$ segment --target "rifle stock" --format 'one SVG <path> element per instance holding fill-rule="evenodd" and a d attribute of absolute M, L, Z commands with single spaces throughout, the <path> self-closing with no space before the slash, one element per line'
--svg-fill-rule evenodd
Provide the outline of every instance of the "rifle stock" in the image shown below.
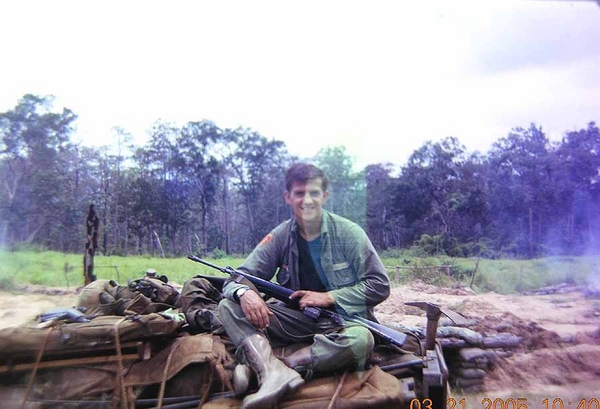
<path fill-rule="evenodd" d="M 388 343 L 401 347 L 404 345 L 407 335 L 383 325 L 356 315 L 350 316 L 344 316 L 328 310 L 317 307 L 304 307 L 301 311 L 312 319 L 316 319 L 323 315 L 331 318 L 340 324 L 345 320 L 359 324 L 370 330 L 376 336 Z M 293 308 L 300 309 L 298 303 L 298 299 L 291 299 L 290 296 L 294 291 L 271 282 L 228 266 L 224 268 L 214 264 L 195 256 L 189 255 L 188 259 L 205 265 L 232 276 L 237 275 L 245 278 L 254 284 L 259 290 L 272 297 L 284 302 Z"/>

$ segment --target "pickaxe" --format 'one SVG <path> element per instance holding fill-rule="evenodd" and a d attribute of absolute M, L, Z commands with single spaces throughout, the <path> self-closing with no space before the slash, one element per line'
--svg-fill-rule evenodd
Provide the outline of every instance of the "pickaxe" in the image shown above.
<path fill-rule="evenodd" d="M 442 314 L 446 315 L 451 321 L 458 325 L 467 323 L 467 320 L 461 315 L 451 310 L 443 308 L 436 304 L 430 302 L 420 301 L 413 302 L 406 302 L 405 305 L 418 307 L 426 311 L 427 322 L 425 344 L 425 350 L 433 350 L 435 346 L 435 341 L 437 333 L 437 329 L 440 316 Z"/>

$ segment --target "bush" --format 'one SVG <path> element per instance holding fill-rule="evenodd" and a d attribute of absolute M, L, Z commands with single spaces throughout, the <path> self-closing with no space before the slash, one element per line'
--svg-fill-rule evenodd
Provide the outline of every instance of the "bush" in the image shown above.
<path fill-rule="evenodd" d="M 15 282 L 13 277 L 0 277 L 0 290 L 10 291 L 16 289 L 17 286 Z"/>
<path fill-rule="evenodd" d="M 416 241 L 414 246 L 422 250 L 425 254 L 430 255 L 440 254 L 443 250 L 443 243 L 442 236 L 439 235 L 435 236 L 431 236 L 426 234 L 422 234 L 420 238 Z"/>
<path fill-rule="evenodd" d="M 21 243 L 16 243 L 10 246 L 10 251 L 13 252 L 33 252 L 38 253 L 48 251 L 48 249 L 42 245 L 40 244 L 23 242 Z"/>
<path fill-rule="evenodd" d="M 498 282 L 493 278 L 489 276 L 482 274 L 478 274 L 475 278 L 474 285 L 479 292 L 500 292 L 500 286 Z"/>
<path fill-rule="evenodd" d="M 459 265 L 454 259 L 449 259 L 442 262 L 441 266 L 447 266 L 449 270 L 449 276 L 459 281 L 463 280 L 467 277 L 471 276 L 474 270 L 471 268 Z"/>
<path fill-rule="evenodd" d="M 218 259 L 223 259 L 227 257 L 229 257 L 228 256 L 225 251 L 224 251 L 219 248 L 215 248 L 211 253 L 210 251 L 209 258 L 220 260 Z"/>
<path fill-rule="evenodd" d="M 410 250 L 406 249 L 387 249 L 378 252 L 379 256 L 383 259 L 396 259 L 401 260 L 410 258 L 416 256 Z"/>

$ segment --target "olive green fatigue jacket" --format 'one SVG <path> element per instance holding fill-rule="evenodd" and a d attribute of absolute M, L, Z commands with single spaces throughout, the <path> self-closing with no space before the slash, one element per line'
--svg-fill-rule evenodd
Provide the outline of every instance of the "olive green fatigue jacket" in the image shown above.
<path fill-rule="evenodd" d="M 321 253 L 321 264 L 329 285 L 328 290 L 334 298 L 337 312 L 349 315 L 358 315 L 374 321 L 373 307 L 388 298 L 390 291 L 390 285 L 387 273 L 371 242 L 362 228 L 353 222 L 335 214 L 323 210 L 323 221 L 321 229 L 322 248 Z M 299 254 L 297 242 L 298 225 L 295 218 L 282 223 L 270 232 L 253 251 L 238 269 L 266 280 L 271 280 L 277 271 L 277 281 L 280 285 L 293 290 L 299 290 Z M 228 281 L 223 290 L 224 296 L 233 300 L 238 289 L 247 287 L 234 281 Z"/>

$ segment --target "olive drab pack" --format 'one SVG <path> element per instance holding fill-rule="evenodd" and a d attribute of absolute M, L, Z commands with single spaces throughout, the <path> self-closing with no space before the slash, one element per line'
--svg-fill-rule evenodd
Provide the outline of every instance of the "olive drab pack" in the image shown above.
<path fill-rule="evenodd" d="M 83 311 L 87 316 L 104 315 L 125 315 L 125 313 L 133 303 L 138 296 L 138 293 L 131 291 L 127 286 L 121 286 L 113 280 L 98 280 L 89 284 L 82 289 L 77 302 L 77 308 Z M 142 300 L 147 306 L 152 302 L 149 300 Z M 139 305 L 140 300 L 136 301 Z"/>
<path fill-rule="evenodd" d="M 177 289 L 168 283 L 168 279 L 165 275 L 157 276 L 151 276 L 147 274 L 147 275 L 140 279 L 129 281 L 128 287 L 132 291 L 138 292 L 149 298 L 152 302 L 164 304 L 175 305 L 176 301 L 179 296 L 179 293 Z"/>
<path fill-rule="evenodd" d="M 175 306 L 179 296 L 178 290 L 168 282 L 166 276 L 155 277 L 151 276 L 144 276 L 143 278 L 130 281 L 127 286 L 123 286 L 112 280 L 97 280 L 84 287 L 78 297 L 77 308 L 83 311 L 87 316 L 104 315 L 119 315 L 140 314 L 156 312 Z"/>

